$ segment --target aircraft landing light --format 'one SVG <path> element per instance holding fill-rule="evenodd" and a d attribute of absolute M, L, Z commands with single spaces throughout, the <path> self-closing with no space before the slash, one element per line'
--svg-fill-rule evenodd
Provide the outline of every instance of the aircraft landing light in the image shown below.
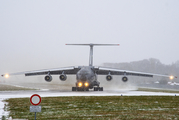
<path fill-rule="evenodd" d="M 5 74 L 5 76 L 3 77 L 8 78 L 9 76 L 9 74 Z"/>
<path fill-rule="evenodd" d="M 170 76 L 171 81 L 174 77 L 175 76 Z"/>
<path fill-rule="evenodd" d="M 89 84 L 86 82 L 84 85 L 87 87 Z"/>
<path fill-rule="evenodd" d="M 79 87 L 82 87 L 82 83 L 80 81 L 78 84 Z"/>

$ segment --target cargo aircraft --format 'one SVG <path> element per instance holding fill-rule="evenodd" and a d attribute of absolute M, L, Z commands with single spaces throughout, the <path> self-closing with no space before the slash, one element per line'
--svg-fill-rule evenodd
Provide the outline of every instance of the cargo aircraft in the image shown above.
<path fill-rule="evenodd" d="M 106 75 L 106 80 L 109 81 L 110 81 L 114 78 L 111 76 L 116 75 L 122 75 L 122 80 L 123 82 L 127 82 L 128 81 L 128 77 L 126 76 L 136 76 L 149 77 L 158 76 L 167 77 L 171 79 L 176 78 L 178 77 L 173 76 L 157 74 L 140 72 L 134 71 L 123 70 L 111 68 L 103 67 L 97 67 L 93 66 L 93 47 L 96 46 L 119 46 L 119 44 L 94 44 L 90 43 L 92 44 L 65 44 L 68 45 L 76 45 L 89 46 L 90 48 L 89 62 L 89 66 L 82 66 L 74 67 L 76 66 L 70 67 L 60 68 L 52 69 L 40 70 L 25 72 L 16 73 L 8 74 L 4 74 L 0 76 L 5 77 L 9 77 L 9 75 L 14 75 L 25 74 L 25 76 L 44 75 L 45 75 L 44 79 L 46 80 L 44 81 L 51 82 L 52 80 L 52 75 L 59 75 L 59 79 L 62 81 L 66 81 L 67 79 L 67 75 L 72 75 L 76 74 L 76 83 L 74 87 L 72 87 L 72 91 L 89 91 L 89 89 L 94 89 L 94 91 L 103 91 L 103 87 L 100 87 L 100 83 L 97 79 L 97 75 Z"/>

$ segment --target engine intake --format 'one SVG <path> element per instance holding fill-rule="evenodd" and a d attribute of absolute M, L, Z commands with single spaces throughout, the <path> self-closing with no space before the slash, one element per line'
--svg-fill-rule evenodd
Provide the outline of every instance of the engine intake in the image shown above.
<path fill-rule="evenodd" d="M 46 75 L 45 77 L 45 81 L 50 82 L 52 81 L 52 76 L 50 75 Z"/>
<path fill-rule="evenodd" d="M 112 80 L 112 76 L 111 75 L 107 75 L 106 78 L 107 81 L 111 81 Z"/>
<path fill-rule="evenodd" d="M 64 74 L 63 74 L 59 76 L 59 78 L 61 81 L 65 81 L 67 78 L 68 77 Z"/>
<path fill-rule="evenodd" d="M 125 82 L 129 81 L 128 80 L 128 79 L 125 75 L 123 78 L 122 76 L 122 81 Z"/>

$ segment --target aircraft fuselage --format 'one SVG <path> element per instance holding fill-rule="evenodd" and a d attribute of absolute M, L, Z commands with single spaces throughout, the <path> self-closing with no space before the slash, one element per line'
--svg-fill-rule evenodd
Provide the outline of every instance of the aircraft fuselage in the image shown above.
<path fill-rule="evenodd" d="M 95 71 L 94 71 L 92 66 L 83 66 L 81 67 L 82 66 L 78 67 L 81 69 L 77 72 L 76 77 L 77 82 L 76 83 L 76 87 L 90 88 L 91 90 L 94 86 L 98 86 L 98 88 L 100 83 L 97 81 L 97 75 L 95 73 Z"/>

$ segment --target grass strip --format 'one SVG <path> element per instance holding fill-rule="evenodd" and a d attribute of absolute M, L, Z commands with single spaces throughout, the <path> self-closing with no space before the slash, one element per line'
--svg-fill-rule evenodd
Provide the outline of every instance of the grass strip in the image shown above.
<path fill-rule="evenodd" d="M 87 119 L 103 120 L 112 119 L 112 120 L 119 119 L 124 120 L 128 119 L 139 120 L 146 120 L 163 119 L 161 120 L 170 119 L 179 119 L 179 97 L 177 96 L 85 96 L 83 97 L 43 97 L 40 105 L 42 106 L 42 112 L 38 113 L 37 114 L 37 119 L 39 120 L 43 120 L 74 119 L 78 120 Z M 29 103 L 29 98 L 12 98 L 5 101 L 9 103 L 6 110 L 10 111 L 10 115 L 14 118 L 26 119 L 33 120 L 34 118 L 34 113 L 29 112 L 30 102 Z"/>

